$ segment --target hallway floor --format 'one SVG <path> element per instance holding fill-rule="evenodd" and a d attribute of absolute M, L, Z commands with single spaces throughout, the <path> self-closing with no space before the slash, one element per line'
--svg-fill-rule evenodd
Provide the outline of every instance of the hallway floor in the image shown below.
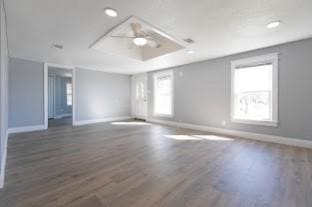
<path fill-rule="evenodd" d="M 51 127 L 68 126 L 66 125 L 72 126 L 72 117 L 63 117 L 65 118 L 55 119 L 49 119 L 48 121 L 48 125 L 49 129 Z"/>

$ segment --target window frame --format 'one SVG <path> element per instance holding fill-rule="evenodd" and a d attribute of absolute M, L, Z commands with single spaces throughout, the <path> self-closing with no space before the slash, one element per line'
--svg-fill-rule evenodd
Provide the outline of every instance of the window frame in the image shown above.
<path fill-rule="evenodd" d="M 231 62 L 231 122 L 236 123 L 247 124 L 267 126 L 277 127 L 279 123 L 278 120 L 278 53 L 271 53 L 269 54 L 253 57 L 237 60 Z M 250 67 L 259 65 L 263 65 L 261 64 L 272 64 L 272 116 L 272 120 L 270 121 L 253 120 L 247 119 L 238 119 L 234 117 L 235 103 L 235 70 L 239 68 L 246 67 Z"/>
<path fill-rule="evenodd" d="M 163 117 L 172 118 L 174 115 L 174 75 L 173 70 L 166 70 L 168 71 L 163 71 L 157 72 L 153 74 L 153 116 L 158 117 Z M 171 114 L 166 114 L 158 113 L 155 111 L 156 101 L 156 84 L 157 78 L 163 76 L 167 76 L 165 75 L 169 75 L 171 78 Z"/>

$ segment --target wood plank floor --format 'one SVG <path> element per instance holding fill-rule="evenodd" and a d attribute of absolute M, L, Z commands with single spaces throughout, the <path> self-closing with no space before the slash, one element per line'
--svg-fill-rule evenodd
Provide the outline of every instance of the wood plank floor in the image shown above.
<path fill-rule="evenodd" d="M 244 139 L 212 135 L 203 132 L 131 121 L 74 127 L 69 126 L 52 128 L 47 131 L 12 135 L 9 139 L 5 186 L 0 192 L 0 207 L 18 206 L 47 207 L 65 206 L 70 207 L 133 207 L 181 207 L 185 206 L 224 207 L 312 207 L 312 150 Z"/>
<path fill-rule="evenodd" d="M 49 119 L 48 122 L 48 127 L 50 128 L 63 126 L 68 125 L 70 125 L 71 127 L 72 123 L 72 117 L 62 117 L 64 118 L 56 119 Z"/>

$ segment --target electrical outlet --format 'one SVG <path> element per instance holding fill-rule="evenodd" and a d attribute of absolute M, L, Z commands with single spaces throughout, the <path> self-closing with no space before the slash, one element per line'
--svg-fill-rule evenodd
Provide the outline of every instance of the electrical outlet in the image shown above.
<path fill-rule="evenodd" d="M 226 126 L 226 121 L 224 120 L 221 122 L 222 126 Z"/>

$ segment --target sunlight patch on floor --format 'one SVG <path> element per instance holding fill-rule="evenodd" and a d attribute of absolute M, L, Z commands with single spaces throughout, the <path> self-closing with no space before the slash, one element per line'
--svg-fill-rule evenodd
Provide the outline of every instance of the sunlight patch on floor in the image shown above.
<path fill-rule="evenodd" d="M 196 140 L 200 141 L 201 140 L 218 141 L 233 141 L 233 139 L 231 138 L 221 136 L 211 135 L 164 135 L 165 137 L 176 140 Z"/>
<path fill-rule="evenodd" d="M 180 140 L 201 140 L 201 138 L 194 137 L 189 135 L 163 135 L 166 137 L 171 139 Z"/>
<path fill-rule="evenodd" d="M 192 135 L 192 136 L 200 138 L 205 140 L 220 141 L 233 141 L 233 139 L 231 138 L 221 136 L 211 135 Z"/>

